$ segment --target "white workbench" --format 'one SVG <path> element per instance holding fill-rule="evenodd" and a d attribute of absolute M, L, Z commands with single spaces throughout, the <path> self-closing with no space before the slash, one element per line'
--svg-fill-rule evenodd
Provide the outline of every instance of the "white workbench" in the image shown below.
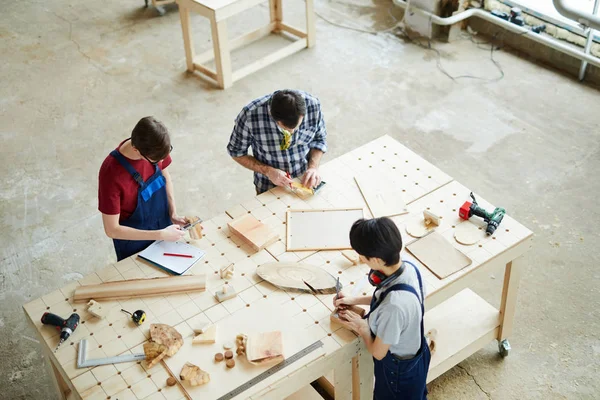
<path fill-rule="evenodd" d="M 203 223 L 205 237 L 192 243 L 205 250 L 207 256 L 189 272 L 207 275 L 207 290 L 203 292 L 103 302 L 111 311 L 106 319 L 100 320 L 85 311 L 85 304 L 72 303 L 73 290 L 79 285 L 147 277 L 164 277 L 166 273 L 134 257 L 100 268 L 96 272 L 25 305 L 24 309 L 35 329 L 50 360 L 58 391 L 64 399 L 174 399 L 193 398 L 182 385 L 166 386 L 169 370 L 164 362 L 147 371 L 144 363 L 126 363 L 83 369 L 76 369 L 77 342 L 87 338 L 91 350 L 87 358 L 98 358 L 128 353 L 141 353 L 143 344 L 149 337 L 149 327 L 152 322 L 168 323 L 182 333 L 185 341 L 191 341 L 194 321 L 207 320 L 216 323 L 251 311 L 254 304 L 269 303 L 281 308 L 305 328 L 303 335 L 325 343 L 319 355 L 300 360 L 235 398 L 283 399 L 334 369 L 335 399 L 356 398 L 370 399 L 372 395 L 372 360 L 361 341 L 352 333 L 329 321 L 333 295 L 314 295 L 282 291 L 263 281 L 253 271 L 262 263 L 277 261 L 299 261 L 320 266 L 339 278 L 346 290 L 351 292 L 369 270 L 365 265 L 354 266 L 337 251 L 285 252 L 285 222 L 287 209 L 364 207 L 367 216 L 369 211 L 353 178 L 364 171 L 375 171 L 382 177 L 382 184 L 401 186 L 410 213 L 393 218 L 400 228 L 406 245 L 415 239 L 406 234 L 403 224 L 429 208 L 443 217 L 437 231 L 474 261 L 470 266 L 444 279 L 439 279 L 421 264 L 416 263 L 424 278 L 427 292 L 426 305 L 426 329 L 437 328 L 437 351 L 432 357 L 428 381 L 435 378 L 492 341 L 507 339 L 511 331 L 523 254 L 530 248 L 532 232 L 507 215 L 496 233 L 471 246 L 463 246 L 453 239 L 454 228 L 461 222 L 457 210 L 468 197 L 468 189 L 390 137 L 384 136 L 323 165 L 320 170 L 327 184 L 321 192 L 305 201 L 285 189 L 277 188 L 251 199 Z M 279 231 L 282 240 L 257 253 L 228 232 L 227 221 L 247 212 Z M 472 282 L 500 266 L 505 270 L 501 307 L 496 309 L 468 288 Z M 46 310 L 65 317 L 77 310 L 83 323 L 55 355 L 51 352 L 58 340 L 58 333 L 54 328 L 41 325 L 40 317 Z M 218 276 L 218 269 L 235 262 L 236 276 L 230 281 L 238 292 L 237 297 L 218 304 L 213 295 L 224 283 Z M 141 327 L 134 327 L 121 310 L 145 309 L 148 321 Z M 199 366 L 211 373 L 211 385 L 220 385 L 223 372 L 197 361 Z M 487 210 L 494 207 L 478 197 L 479 204 Z M 364 294 L 372 293 L 373 288 L 368 285 L 361 290 Z M 228 382 L 232 389 L 242 382 Z M 234 337 L 238 332 L 220 332 Z"/>

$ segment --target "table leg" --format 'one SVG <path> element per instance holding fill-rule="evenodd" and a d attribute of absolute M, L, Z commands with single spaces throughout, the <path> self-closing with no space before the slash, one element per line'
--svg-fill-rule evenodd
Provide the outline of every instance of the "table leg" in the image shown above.
<path fill-rule="evenodd" d="M 58 371 L 48 355 L 47 353 L 45 359 L 47 369 L 56 391 L 60 400 L 70 400 L 75 398 L 71 390 L 67 384 L 62 377 L 59 371 Z"/>
<path fill-rule="evenodd" d="M 226 20 L 216 21 L 214 15 L 211 19 L 211 24 L 213 45 L 215 56 L 215 61 L 217 72 L 217 80 L 219 85 L 222 89 L 226 89 L 232 85 L 232 72 L 229 43 L 227 31 Z"/>
<path fill-rule="evenodd" d="M 282 0 L 270 0 L 270 21 L 276 24 L 275 28 L 272 32 L 277 32 L 281 31 L 280 24 L 282 23 L 283 17 L 282 4 Z"/>
<path fill-rule="evenodd" d="M 352 385 L 352 400 L 373 400 L 374 374 L 374 368 L 372 356 L 363 346 L 358 355 L 353 358 Z"/>
<path fill-rule="evenodd" d="M 506 264 L 504 278 L 502 296 L 500 308 L 500 325 L 498 335 L 499 347 L 502 355 L 507 355 L 510 348 L 507 338 L 512 333 L 514 316 L 517 302 L 517 296 L 518 288 L 524 264 L 523 256 L 516 259 Z"/>
<path fill-rule="evenodd" d="M 306 0 L 306 21 L 307 43 L 307 47 L 309 48 L 314 46 L 316 42 L 316 26 L 314 8 L 314 0 Z"/>
<path fill-rule="evenodd" d="M 193 43 L 190 26 L 190 19 L 189 10 L 182 5 L 179 5 L 179 11 L 181 22 L 182 29 L 187 70 L 190 72 L 194 72 L 194 54 Z"/>
<path fill-rule="evenodd" d="M 335 400 L 352 400 L 353 374 L 353 359 L 348 359 L 339 365 L 334 369 L 334 382 Z"/>

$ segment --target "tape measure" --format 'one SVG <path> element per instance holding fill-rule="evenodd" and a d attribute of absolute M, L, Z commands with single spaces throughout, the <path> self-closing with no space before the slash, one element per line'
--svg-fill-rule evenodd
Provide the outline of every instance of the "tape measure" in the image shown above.
<path fill-rule="evenodd" d="M 138 326 L 142 325 L 146 318 L 146 313 L 142 310 L 137 310 L 133 313 L 130 312 L 123 309 L 120 310 L 130 315 L 131 316 L 131 320 Z"/>

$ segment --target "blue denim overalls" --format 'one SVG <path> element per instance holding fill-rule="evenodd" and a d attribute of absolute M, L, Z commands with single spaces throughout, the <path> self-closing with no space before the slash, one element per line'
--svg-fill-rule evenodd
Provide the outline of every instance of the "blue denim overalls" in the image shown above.
<path fill-rule="evenodd" d="M 114 149 L 110 154 L 128 171 L 139 186 L 137 200 L 137 205 L 135 210 L 131 216 L 125 220 L 120 222 L 120 225 L 142 230 L 158 230 L 166 228 L 172 224 L 169 214 L 165 179 L 160 168 L 156 164 L 154 173 L 145 183 L 139 172 L 136 171 L 123 155 Z M 150 240 L 127 240 L 113 239 L 118 262 L 148 247 L 154 241 Z"/>
<path fill-rule="evenodd" d="M 375 377 L 374 400 L 390 400 L 394 399 L 405 400 L 427 400 L 426 378 L 429 367 L 431 356 L 424 334 L 423 318 L 421 318 L 421 348 L 412 359 L 401 359 L 393 355 L 389 350 L 385 357 L 381 360 L 374 359 L 374 373 Z M 409 291 L 419 298 L 418 294 L 412 286 L 405 284 L 395 284 L 382 293 L 377 303 L 375 299 L 375 292 L 371 301 L 371 308 L 369 312 L 364 318 L 368 319 L 369 315 L 380 305 L 388 294 L 393 291 Z M 421 299 L 424 299 L 421 275 L 415 265 L 407 261 L 402 261 L 414 268 L 418 277 Z M 423 317 L 424 313 L 423 302 L 419 299 Z M 376 337 L 371 330 L 371 336 Z"/>

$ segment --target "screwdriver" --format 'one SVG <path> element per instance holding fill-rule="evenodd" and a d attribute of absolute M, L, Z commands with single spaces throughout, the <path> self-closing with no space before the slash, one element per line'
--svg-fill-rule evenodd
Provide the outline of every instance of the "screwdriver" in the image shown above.
<path fill-rule="evenodd" d="M 74 332 L 78 325 L 80 320 L 80 316 L 76 313 L 71 314 L 66 320 L 57 315 L 47 312 L 42 315 L 41 320 L 42 324 L 54 326 L 60 331 L 60 340 L 54 352 L 56 352 L 61 344 Z"/>

